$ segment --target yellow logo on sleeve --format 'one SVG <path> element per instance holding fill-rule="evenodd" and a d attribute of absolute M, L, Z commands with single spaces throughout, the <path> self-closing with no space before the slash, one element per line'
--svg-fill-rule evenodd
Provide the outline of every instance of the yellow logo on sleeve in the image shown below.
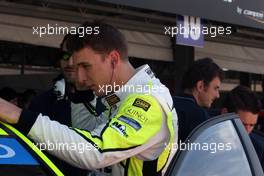
<path fill-rule="evenodd" d="M 147 102 L 141 99 L 137 98 L 136 99 L 133 104 L 133 106 L 135 106 L 141 108 L 145 111 L 149 111 L 147 110 L 149 109 L 151 105 Z"/>

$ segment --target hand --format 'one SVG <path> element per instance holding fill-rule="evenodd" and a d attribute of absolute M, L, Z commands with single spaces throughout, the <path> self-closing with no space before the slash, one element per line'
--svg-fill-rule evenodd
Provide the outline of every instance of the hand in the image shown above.
<path fill-rule="evenodd" d="M 1 98 L 0 99 L 0 120 L 8 123 L 15 124 L 18 122 L 20 115 L 22 111 L 22 109 L 18 107 L 13 104 L 12 104 Z"/>

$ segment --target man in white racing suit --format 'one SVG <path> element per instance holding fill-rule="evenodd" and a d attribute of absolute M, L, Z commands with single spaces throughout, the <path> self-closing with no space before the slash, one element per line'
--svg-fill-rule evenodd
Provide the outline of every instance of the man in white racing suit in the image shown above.
<path fill-rule="evenodd" d="M 53 147 L 49 152 L 73 165 L 90 170 L 112 166 L 111 176 L 135 176 L 152 175 L 150 176 L 162 175 L 173 153 L 171 149 L 172 144 L 177 141 L 177 116 L 169 90 L 155 77 L 149 66 L 145 65 L 135 70 L 129 63 L 127 53 L 127 44 L 122 34 L 115 28 L 109 25 L 102 23 L 86 23 L 80 27 L 94 29 L 94 34 L 87 34 L 83 37 L 79 37 L 78 34 L 71 37 L 68 48 L 73 54 L 73 59 L 79 83 L 85 84 L 87 88 L 92 89 L 97 96 L 102 96 L 102 103 L 108 108 L 102 115 L 109 117 L 109 123 L 101 125 L 91 132 L 79 129 L 70 128 L 55 121 L 51 121 L 47 116 L 21 109 L 1 99 L 0 100 L 0 119 L 9 123 L 16 124 L 16 127 L 33 139 L 36 143 Z"/>

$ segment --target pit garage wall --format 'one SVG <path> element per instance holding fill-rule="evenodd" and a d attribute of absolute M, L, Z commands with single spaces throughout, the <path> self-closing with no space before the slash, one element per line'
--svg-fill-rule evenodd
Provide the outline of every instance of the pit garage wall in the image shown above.
<path fill-rule="evenodd" d="M 204 47 L 202 48 L 195 48 L 195 60 L 205 57 L 210 57 L 221 67 L 229 70 L 236 71 L 251 73 L 260 74 L 264 74 L 264 49 L 258 48 L 248 47 L 236 45 L 219 43 L 212 42 L 206 41 Z M 222 89 L 227 91 L 230 90 L 238 84 L 227 85 L 229 84 L 223 84 Z"/>
<path fill-rule="evenodd" d="M 212 57 L 217 64 L 223 68 L 229 69 L 230 70 L 246 72 L 260 74 L 264 74 L 264 49 L 250 47 L 246 47 L 237 45 L 218 43 L 206 41 L 204 47 L 202 48 L 195 48 L 195 59 L 201 58 L 204 57 Z"/>
<path fill-rule="evenodd" d="M 197 1 L 175 0 L 168 0 L 164 1 L 158 0 L 153 0 L 148 2 L 140 0 L 99 0 L 106 2 L 121 5 L 135 7 L 142 9 L 145 9 L 174 14 L 181 14 L 191 16 L 201 17 L 202 18 L 226 23 L 235 24 L 242 26 L 246 26 L 251 28 L 255 28 L 264 29 L 264 24 L 263 26 L 264 18 L 263 10 L 264 6 L 264 0 L 249 0 L 251 1 L 243 0 L 219 0 L 215 1 L 209 0 Z"/>
<path fill-rule="evenodd" d="M 52 84 L 52 80 L 60 73 L 57 69 L 44 69 L 46 70 L 40 69 L 26 68 L 24 69 L 24 73 L 22 76 L 21 72 L 21 68 L 17 67 L 3 66 L 1 64 L 0 69 L 0 89 L 4 87 L 10 87 L 14 89 L 18 92 L 22 92 L 28 89 L 33 89 L 38 93 L 51 88 Z"/>
<path fill-rule="evenodd" d="M 41 74 L 39 75 L 0 75 L 0 89 L 4 87 L 8 87 L 12 88 L 18 92 L 20 93 L 28 89 L 33 89 L 38 93 L 42 92 L 51 88 L 52 84 L 52 79 L 57 75 L 53 74 Z"/>
<path fill-rule="evenodd" d="M 161 80 L 174 92 L 176 88 L 174 84 L 180 84 L 180 82 L 174 80 L 179 80 L 175 76 L 181 74 L 176 74 L 182 71 L 183 66 L 178 62 L 185 57 L 181 53 L 186 51 L 181 49 L 185 47 L 178 48 L 176 53 L 173 49 L 172 43 L 174 43 L 170 37 L 163 35 L 156 34 L 147 32 L 142 32 L 134 31 L 130 30 L 120 29 L 125 36 L 128 42 L 129 54 L 130 59 L 132 63 L 135 62 L 137 66 L 144 64 L 150 64 L 154 71 Z M 47 35 L 40 37 L 37 35 L 33 35 L 33 27 L 42 26 L 47 26 L 48 23 L 51 26 L 78 26 L 79 24 L 70 23 L 61 21 L 57 21 L 45 19 L 21 16 L 5 14 L 0 14 L 0 40 L 16 42 L 50 47 L 59 48 L 59 45 L 63 38 L 63 35 Z M 144 58 L 144 60 L 138 61 L 134 58 Z M 175 60 L 175 53 L 179 57 Z"/>
<path fill-rule="evenodd" d="M 244 47 L 236 45 L 226 44 L 206 41 L 204 48 L 196 48 L 190 47 L 175 45 L 175 42 L 170 37 L 163 35 L 155 34 L 147 32 L 143 32 L 121 29 L 121 31 L 125 36 L 128 42 L 129 48 L 129 55 L 133 63 L 133 58 L 144 58 L 145 60 L 141 61 L 141 64 L 147 63 L 151 65 L 153 69 L 164 83 L 169 86 L 174 94 L 180 90 L 180 84 L 183 73 L 192 62 L 194 57 L 196 59 L 206 57 L 212 57 L 222 68 L 226 68 L 230 70 L 247 72 L 260 74 L 264 74 L 264 59 L 260 57 L 264 56 L 264 50 L 250 47 Z M 58 48 L 61 41 L 62 41 L 63 35 L 46 35 L 42 37 L 33 34 L 33 26 L 47 26 L 47 24 L 54 26 L 78 26 L 78 24 L 52 20 L 5 14 L 0 14 L 0 40 L 23 43 Z"/>
<path fill-rule="evenodd" d="M 79 24 L 63 22 L 64 21 L 58 21 L 36 18 L 4 14 L 0 14 L 0 27 L 1 31 L 0 36 L 0 40 L 10 41 L 22 43 L 52 47 L 59 48 L 59 45 L 63 38 L 64 34 L 56 35 L 46 35 L 41 37 L 35 34 L 33 36 L 33 27 L 38 27 L 43 26 L 47 27 L 48 24 L 53 27 L 58 26 L 69 27 L 74 26 L 78 26 Z M 121 31 L 125 36 L 128 42 L 129 50 L 129 56 L 134 57 L 150 59 L 154 60 L 173 61 L 173 51 L 172 51 L 170 38 L 168 36 L 155 34 L 146 32 L 140 32 L 128 30 L 121 29 Z"/>

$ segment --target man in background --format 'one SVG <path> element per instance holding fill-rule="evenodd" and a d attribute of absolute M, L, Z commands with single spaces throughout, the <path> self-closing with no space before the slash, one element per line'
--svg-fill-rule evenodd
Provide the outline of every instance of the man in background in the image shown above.
<path fill-rule="evenodd" d="M 173 97 L 174 105 L 176 108 L 179 120 L 179 141 L 184 142 L 192 130 L 200 124 L 208 119 L 209 119 L 209 115 L 204 108 L 210 108 L 212 104 L 219 96 L 219 90 L 222 78 L 222 71 L 220 67 L 216 64 L 210 58 L 206 58 L 195 61 L 193 65 L 188 69 L 183 78 L 182 87 L 183 92 L 181 95 Z"/>
<path fill-rule="evenodd" d="M 257 122 L 258 118 L 258 112 L 259 114 L 261 108 L 261 104 L 254 92 L 251 91 L 248 87 L 242 86 L 238 86 L 231 90 L 231 91 L 227 96 L 222 109 L 222 113 L 230 112 L 234 112 L 238 114 L 240 118 L 241 121 L 250 137 L 255 149 L 258 156 L 263 169 L 264 169 L 264 135 L 260 132 L 256 130 L 253 130 Z"/>

